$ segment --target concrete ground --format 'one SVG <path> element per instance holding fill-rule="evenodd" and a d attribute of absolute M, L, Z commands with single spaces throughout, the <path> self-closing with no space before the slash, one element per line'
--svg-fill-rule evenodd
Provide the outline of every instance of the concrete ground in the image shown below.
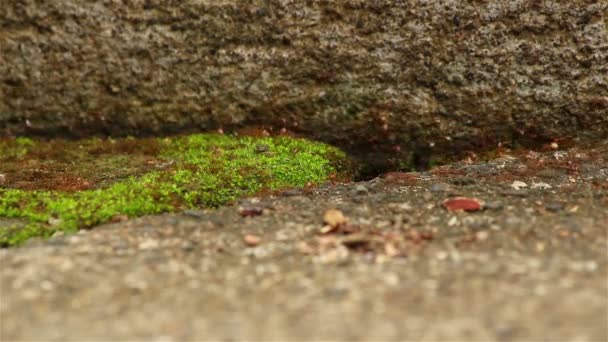
<path fill-rule="evenodd" d="M 593 147 L 518 153 L 486 161 L 471 159 L 422 173 L 391 173 L 364 183 L 330 184 L 307 190 L 292 190 L 275 196 L 247 199 L 227 207 L 142 218 L 107 225 L 72 235 L 58 235 L 46 241 L 32 241 L 23 247 L 1 250 L 0 340 L 383 340 L 608 341 L 608 143 Z"/>

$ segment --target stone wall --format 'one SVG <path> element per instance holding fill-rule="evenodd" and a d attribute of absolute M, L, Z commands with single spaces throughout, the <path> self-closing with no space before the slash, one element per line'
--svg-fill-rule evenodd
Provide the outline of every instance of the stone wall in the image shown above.
<path fill-rule="evenodd" d="M 478 148 L 499 142 L 532 141 L 570 137 L 608 136 L 608 2 L 593 0 L 546 1 L 505 0 L 353 0 L 343 1 L 315 0 L 141 0 L 125 1 L 57 0 L 53 1 L 5 0 L 0 7 L 0 135 L 165 134 L 180 131 L 195 131 L 253 125 L 293 131 L 364 153 L 376 148 L 388 151 Z"/>

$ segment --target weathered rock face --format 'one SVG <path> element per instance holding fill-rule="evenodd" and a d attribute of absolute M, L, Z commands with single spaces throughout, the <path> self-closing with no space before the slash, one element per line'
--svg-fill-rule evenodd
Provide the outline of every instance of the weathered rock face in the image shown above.
<path fill-rule="evenodd" d="M 284 128 L 352 149 L 370 152 L 371 146 L 406 151 L 425 146 L 471 147 L 515 139 L 536 139 L 583 135 L 608 136 L 608 2 L 593 0 L 550 1 L 364 0 L 336 1 L 268 0 L 128 1 L 17 1 L 5 0 L 0 8 L 0 132 L 5 135 L 16 134 L 154 134 L 250 125 Z"/>

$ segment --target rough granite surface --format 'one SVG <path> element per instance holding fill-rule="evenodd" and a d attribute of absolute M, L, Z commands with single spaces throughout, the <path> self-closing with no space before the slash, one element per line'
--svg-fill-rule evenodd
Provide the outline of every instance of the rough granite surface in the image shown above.
<path fill-rule="evenodd" d="M 89 134 L 153 134 L 254 125 L 294 131 L 367 154 L 371 149 L 407 153 L 424 148 L 430 152 L 463 147 L 477 148 L 498 142 L 531 141 L 579 136 L 608 135 L 608 2 L 593 0 L 557 1 L 456 1 L 402 0 L 302 1 L 287 0 L 111 1 L 4 1 L 0 9 L 0 134 L 84 135 Z"/>

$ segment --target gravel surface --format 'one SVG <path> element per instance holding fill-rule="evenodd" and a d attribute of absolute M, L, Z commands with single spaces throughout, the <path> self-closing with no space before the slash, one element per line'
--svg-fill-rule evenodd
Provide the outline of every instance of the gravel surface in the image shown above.
<path fill-rule="evenodd" d="M 23 247 L 1 250 L 1 340 L 463 340 L 608 341 L 608 144 L 596 148 L 524 153 L 484 162 L 473 159 L 421 173 L 391 173 L 364 183 L 329 185 L 262 198 L 252 198 L 215 210 L 198 210 L 137 219 L 30 243 Z"/>

